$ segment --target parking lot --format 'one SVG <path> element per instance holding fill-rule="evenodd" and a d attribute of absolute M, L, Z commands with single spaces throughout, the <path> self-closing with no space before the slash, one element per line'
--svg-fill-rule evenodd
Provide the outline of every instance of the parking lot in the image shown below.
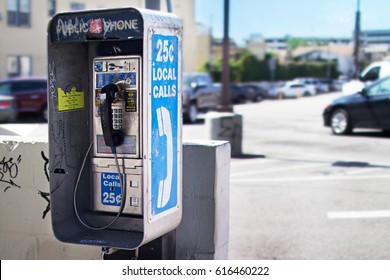
<path fill-rule="evenodd" d="M 389 139 L 380 131 L 357 131 L 351 136 L 333 136 L 329 128 L 323 127 L 322 110 L 333 99 L 340 95 L 340 92 L 312 97 L 277 101 L 269 101 L 235 106 L 235 112 L 243 115 L 244 121 L 243 158 L 232 159 L 231 168 L 230 244 L 229 259 L 390 259 L 390 237 L 388 233 L 390 224 L 390 173 L 390 162 L 387 153 L 390 147 Z M 198 139 L 204 128 L 203 123 L 195 125 L 185 125 L 184 130 L 184 139 Z"/>

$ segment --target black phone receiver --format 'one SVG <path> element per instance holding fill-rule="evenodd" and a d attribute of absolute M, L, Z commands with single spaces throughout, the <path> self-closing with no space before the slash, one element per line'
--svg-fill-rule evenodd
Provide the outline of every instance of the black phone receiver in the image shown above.
<path fill-rule="evenodd" d="M 115 98 L 115 94 L 121 89 L 115 84 L 108 84 L 101 89 L 100 107 L 101 117 L 101 122 L 104 140 L 107 146 L 114 147 L 122 145 L 124 138 L 122 131 L 113 129 L 112 104 Z"/>

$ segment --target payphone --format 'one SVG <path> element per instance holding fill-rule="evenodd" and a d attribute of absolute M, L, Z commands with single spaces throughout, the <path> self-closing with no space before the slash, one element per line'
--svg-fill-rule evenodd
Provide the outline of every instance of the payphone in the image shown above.
<path fill-rule="evenodd" d="M 127 249 L 134 249 L 176 228 L 180 222 L 182 213 L 181 142 L 181 97 L 182 21 L 174 15 L 161 12 L 130 8 L 62 13 L 53 17 L 48 26 L 48 84 L 50 179 L 52 225 L 55 236 L 61 241 L 80 244 Z"/>

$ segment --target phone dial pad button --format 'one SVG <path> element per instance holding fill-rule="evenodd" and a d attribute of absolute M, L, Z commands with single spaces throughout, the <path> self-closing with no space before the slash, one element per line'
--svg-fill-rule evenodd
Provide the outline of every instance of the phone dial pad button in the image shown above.
<path fill-rule="evenodd" d="M 134 207 L 139 207 L 140 201 L 141 200 L 137 197 L 130 197 L 130 205 Z"/>

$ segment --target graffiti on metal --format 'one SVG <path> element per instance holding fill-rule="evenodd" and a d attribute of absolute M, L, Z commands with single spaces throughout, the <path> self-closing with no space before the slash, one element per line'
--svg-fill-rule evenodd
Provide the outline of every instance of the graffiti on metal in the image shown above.
<path fill-rule="evenodd" d="M 119 11 L 112 11 L 106 12 L 93 12 L 87 13 L 83 12 L 75 14 L 76 13 L 70 13 L 60 14 L 55 18 L 51 24 L 51 30 L 52 42 L 60 42 L 83 41 L 88 40 L 89 37 L 106 37 L 118 39 L 123 38 L 127 39 L 130 37 L 142 37 L 143 29 L 143 20 L 139 13 L 133 10 Z"/>

